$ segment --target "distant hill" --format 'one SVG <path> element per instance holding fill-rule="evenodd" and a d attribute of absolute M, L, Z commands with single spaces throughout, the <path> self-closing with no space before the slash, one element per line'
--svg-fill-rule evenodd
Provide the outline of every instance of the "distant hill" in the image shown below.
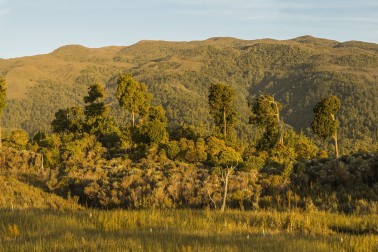
<path fill-rule="evenodd" d="M 2 120 L 5 128 L 23 128 L 32 134 L 38 130 L 49 130 L 49 123 L 58 109 L 82 103 L 82 98 L 89 84 L 97 83 L 104 84 L 110 96 L 109 102 L 113 100 L 116 86 L 115 76 L 122 72 L 130 72 L 137 80 L 145 83 L 154 95 L 153 103 L 165 106 L 171 126 L 187 123 L 209 127 L 211 123 L 207 106 L 207 91 L 211 82 L 226 82 L 236 90 L 238 98 L 237 105 L 240 123 L 238 127 L 239 136 L 247 140 L 251 132 L 251 127 L 247 122 L 250 111 L 247 104 L 247 97 L 262 94 L 271 94 L 284 105 L 283 112 L 284 121 L 299 131 L 309 127 L 313 116 L 312 109 L 319 100 L 329 95 L 334 94 L 341 98 L 342 106 L 339 116 L 341 124 L 341 143 L 344 148 L 357 149 L 366 147 L 378 139 L 378 116 L 376 110 L 378 106 L 378 44 L 353 41 L 342 43 L 332 40 L 304 36 L 294 39 L 281 41 L 270 39 L 248 41 L 234 38 L 213 38 L 203 41 L 181 42 L 153 41 L 142 41 L 130 46 L 92 49 L 77 45 L 72 45 L 61 47 L 49 54 L 5 60 L 0 60 L 0 74 L 7 79 L 9 103 Z M 114 104 L 114 110 L 119 109 Z"/>

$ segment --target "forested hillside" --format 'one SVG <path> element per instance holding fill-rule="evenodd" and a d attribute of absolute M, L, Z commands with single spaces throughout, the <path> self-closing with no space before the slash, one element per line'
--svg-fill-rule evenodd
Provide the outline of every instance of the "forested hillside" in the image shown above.
<path fill-rule="evenodd" d="M 341 99 L 341 107 L 338 116 L 340 123 L 339 139 L 342 153 L 347 153 L 361 149 L 372 149 L 378 138 L 378 115 L 376 111 L 378 104 L 378 45 L 354 41 L 342 43 L 335 41 L 304 36 L 296 39 L 281 41 L 267 39 L 250 41 L 227 38 L 214 38 L 204 41 L 182 42 L 142 41 L 132 46 L 91 49 L 80 46 L 68 46 L 62 47 L 49 54 L 0 61 L 0 75 L 7 80 L 8 105 L 2 117 L 2 125 L 7 129 L 21 128 L 33 135 L 39 130 L 51 132 L 50 123 L 58 109 L 83 104 L 83 97 L 87 91 L 89 85 L 97 83 L 105 86 L 108 94 L 107 103 L 111 103 L 117 120 L 121 121 L 130 115 L 121 113 L 115 97 L 116 77 L 120 73 L 131 73 L 136 80 L 147 85 L 148 89 L 153 95 L 153 105 L 162 105 L 166 111 L 167 118 L 171 129 L 184 124 L 193 125 L 205 131 L 210 131 L 213 127 L 207 103 L 208 91 L 211 83 L 223 82 L 229 84 L 236 92 L 236 104 L 238 121 L 236 127 L 239 138 L 247 143 L 254 138 L 254 126 L 247 123 L 251 112 L 247 102 L 261 94 L 273 95 L 283 106 L 282 113 L 282 120 L 298 132 L 302 129 L 307 135 L 313 116 L 312 109 L 320 99 L 330 95 L 335 95 Z"/>

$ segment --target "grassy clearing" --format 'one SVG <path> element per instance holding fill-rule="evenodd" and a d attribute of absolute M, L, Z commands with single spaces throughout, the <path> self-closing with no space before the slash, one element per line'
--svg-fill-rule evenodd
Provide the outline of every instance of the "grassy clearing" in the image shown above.
<path fill-rule="evenodd" d="M 111 211 L 88 210 L 74 211 L 26 210 L 0 210 L 0 251 L 159 251 L 271 251 L 275 250 L 284 251 L 374 251 L 378 250 L 378 216 L 374 215 L 352 216 L 318 212 L 251 212 L 231 211 L 224 213 L 207 210 L 154 210 L 132 211 L 119 210 Z"/>

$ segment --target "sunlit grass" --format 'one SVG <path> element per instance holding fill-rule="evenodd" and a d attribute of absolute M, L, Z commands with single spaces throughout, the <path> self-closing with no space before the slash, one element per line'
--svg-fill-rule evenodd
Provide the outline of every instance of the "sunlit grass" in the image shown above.
<path fill-rule="evenodd" d="M 285 251 L 330 251 L 373 251 L 378 249 L 378 219 L 376 215 L 356 216 L 339 215 L 321 212 L 266 212 L 262 211 L 254 212 L 228 211 L 224 213 L 207 210 L 157 210 L 127 211 L 123 210 L 103 211 L 89 209 L 80 211 L 14 210 L 0 210 L 0 251 L 84 251 L 223 251 L 270 251 L 274 250 Z"/>

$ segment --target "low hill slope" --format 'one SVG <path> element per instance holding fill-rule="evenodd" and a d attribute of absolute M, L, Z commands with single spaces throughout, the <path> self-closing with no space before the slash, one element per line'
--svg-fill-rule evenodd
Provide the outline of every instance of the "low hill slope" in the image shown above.
<path fill-rule="evenodd" d="M 45 192 L 41 189 L 27 184 L 20 181 L 13 177 L 0 175 L 0 208 L 19 209 L 35 208 L 42 209 L 58 209 L 62 210 L 67 209 L 78 209 L 82 207 L 72 201 L 66 200 L 56 195 Z"/>

